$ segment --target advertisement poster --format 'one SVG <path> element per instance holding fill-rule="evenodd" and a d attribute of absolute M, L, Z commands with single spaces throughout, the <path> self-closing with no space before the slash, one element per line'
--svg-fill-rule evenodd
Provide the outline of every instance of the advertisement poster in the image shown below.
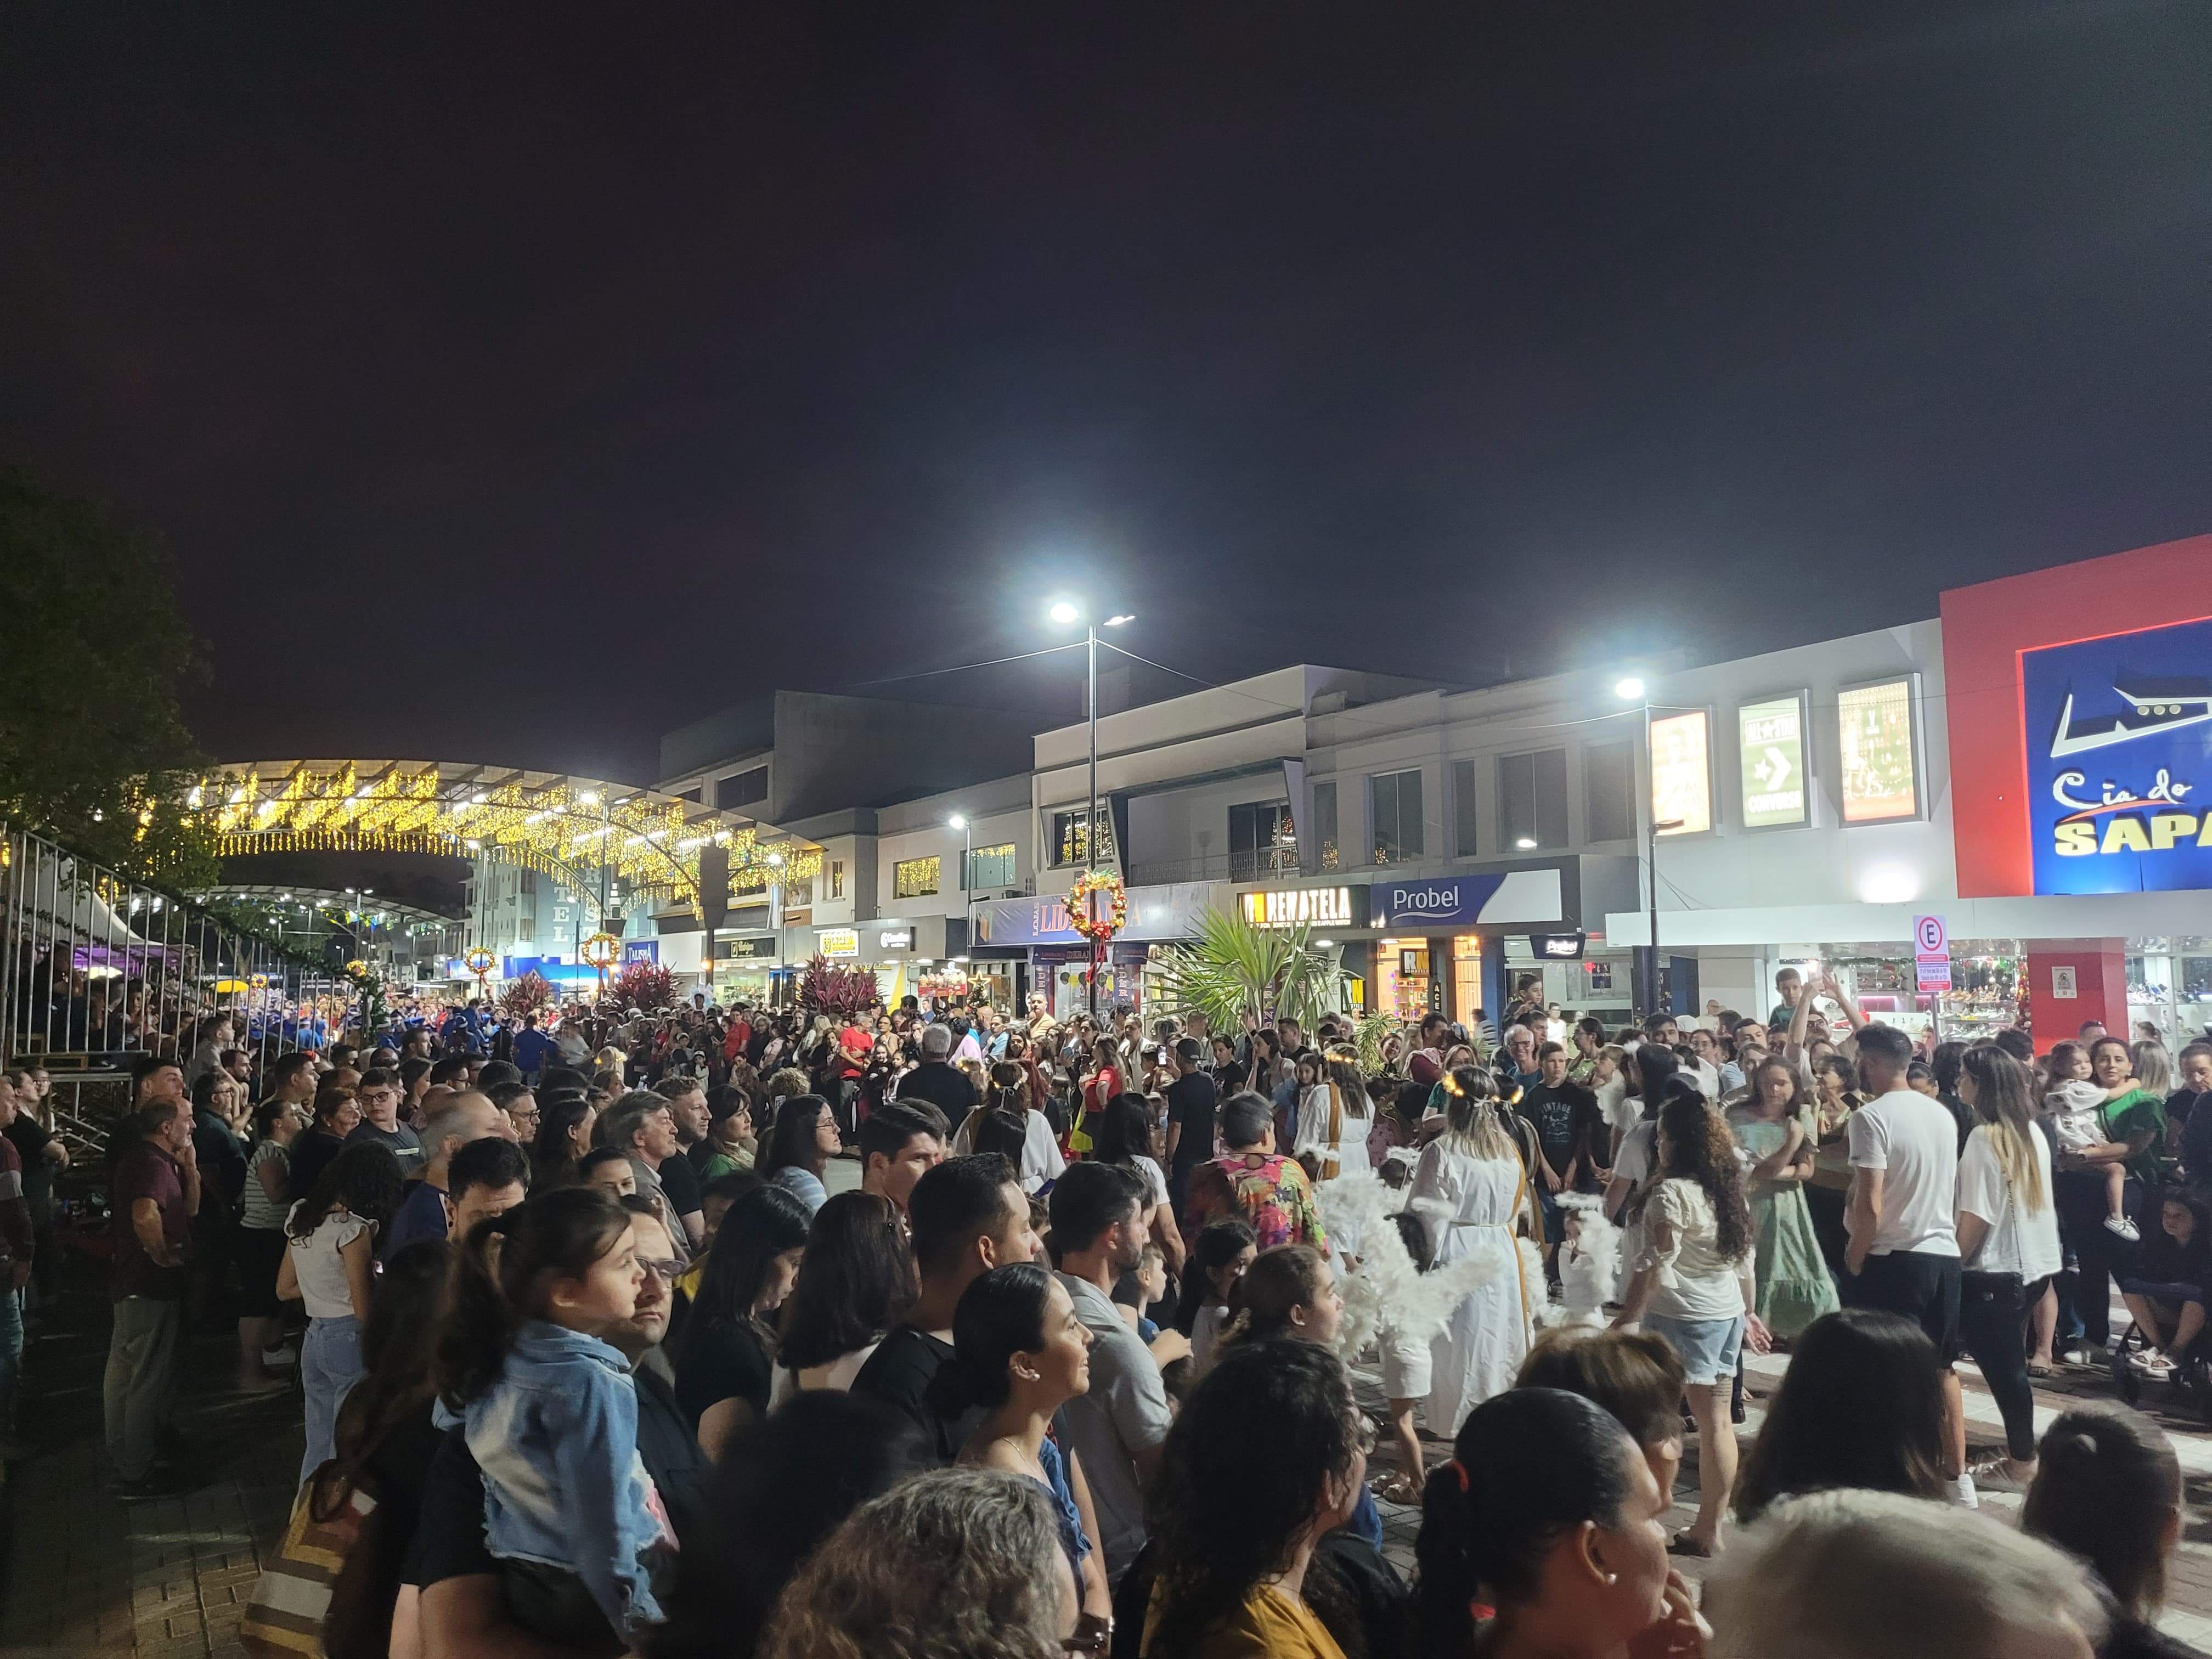
<path fill-rule="evenodd" d="M 2039 894 L 2079 894 L 2212 887 L 2212 618 L 2021 652 L 2022 722 L 2035 891 Z"/>
<path fill-rule="evenodd" d="M 1662 836 L 1705 833 L 1712 825 L 1708 714 L 1701 710 L 1654 718 L 1649 729 L 1652 760 L 1653 822 L 1662 827 L 1656 832 Z"/>
<path fill-rule="evenodd" d="M 1912 705 L 1913 678 L 1909 676 L 1838 692 L 1842 815 L 1846 824 L 1860 824 L 1910 818 L 1918 816 L 1917 769 Z"/>
<path fill-rule="evenodd" d="M 1754 829 L 1802 826 L 1808 822 L 1803 737 L 1803 696 L 1799 694 L 1740 706 L 1738 710 L 1740 772 L 1745 826 Z"/>

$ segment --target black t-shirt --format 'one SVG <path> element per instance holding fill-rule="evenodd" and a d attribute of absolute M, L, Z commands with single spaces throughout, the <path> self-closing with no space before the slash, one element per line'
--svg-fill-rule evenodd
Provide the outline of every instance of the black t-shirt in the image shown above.
<path fill-rule="evenodd" d="M 679 1541 L 697 1535 L 697 1524 L 705 1514 L 707 1492 L 714 1468 L 698 1443 L 695 1425 L 688 1419 L 673 1389 L 659 1373 L 641 1366 L 632 1372 L 637 1399 L 637 1442 L 639 1453 L 660 1495 Z"/>
<path fill-rule="evenodd" d="M 1190 1169 L 1213 1158 L 1218 1097 L 1214 1079 L 1200 1072 L 1178 1078 L 1165 1091 L 1170 1122 L 1182 1126 L 1170 1173 L 1176 1178 L 1185 1176 Z"/>
<path fill-rule="evenodd" d="M 688 1158 L 680 1155 L 664 1159 L 656 1170 L 670 1207 L 672 1222 L 686 1214 L 702 1211 L 702 1200 L 700 1182 L 696 1167 Z"/>
<path fill-rule="evenodd" d="M 59 1139 L 52 1131 L 32 1120 L 27 1114 L 20 1113 L 3 1133 L 18 1152 L 21 1166 L 22 1192 L 35 1222 L 44 1222 L 48 1217 L 55 1166 L 44 1157 L 46 1147 Z"/>
<path fill-rule="evenodd" d="M 902 1412 L 921 1430 L 940 1461 L 951 1463 L 982 1413 L 978 1409 L 953 1419 L 944 1417 L 930 1404 L 931 1386 L 939 1373 L 957 1362 L 954 1346 L 913 1328 L 902 1326 L 887 1335 L 853 1381 L 852 1392 L 873 1397 Z"/>
<path fill-rule="evenodd" d="M 1601 1117 L 1593 1093 L 1577 1085 L 1565 1082 L 1555 1087 L 1540 1083 L 1525 1092 L 1517 1110 L 1534 1127 L 1540 1145 L 1555 1175 L 1566 1176 L 1577 1152 L 1592 1146 L 1589 1136 Z"/>
<path fill-rule="evenodd" d="M 678 1365 L 674 1399 L 695 1429 L 704 1411 L 720 1401 L 734 1398 L 747 1401 L 757 1419 L 767 1414 L 772 1383 L 772 1361 L 762 1336 L 747 1323 L 695 1316 L 687 1321 L 684 1350 Z"/>
<path fill-rule="evenodd" d="M 289 1148 L 288 1197 L 294 1201 L 307 1197 L 322 1173 L 343 1149 L 344 1141 L 318 1128 L 295 1137 Z"/>

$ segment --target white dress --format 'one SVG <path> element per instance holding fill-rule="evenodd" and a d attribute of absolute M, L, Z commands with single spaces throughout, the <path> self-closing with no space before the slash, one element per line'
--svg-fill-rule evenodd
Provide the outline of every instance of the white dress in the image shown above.
<path fill-rule="evenodd" d="M 1449 1439 L 1476 1404 L 1511 1389 L 1531 1343 L 1533 1310 L 1542 1305 L 1543 1285 L 1529 1286 L 1512 1225 L 1525 1197 L 1525 1174 L 1519 1161 L 1480 1158 L 1450 1150 L 1439 1139 L 1423 1150 L 1409 1190 L 1408 1206 L 1417 1212 L 1431 1236 L 1437 1268 L 1480 1252 L 1494 1255 L 1498 1270 L 1468 1293 L 1431 1344 L 1432 1374 L 1425 1413 L 1428 1433 Z"/>
<path fill-rule="evenodd" d="M 1334 1178 L 1327 1173 L 1328 1162 L 1336 1162 L 1336 1176 L 1366 1173 L 1372 1168 L 1367 1138 L 1373 1127 L 1371 1116 L 1354 1116 L 1350 1110 L 1340 1109 L 1336 1139 L 1330 1139 L 1331 1088 L 1324 1083 L 1306 1091 L 1301 1099 L 1293 1156 L 1311 1150 L 1322 1160 L 1323 1180 Z M 1340 1268 L 1345 1256 L 1358 1258 L 1360 1238 L 1358 1228 L 1343 1224 L 1329 1232 L 1330 1254 Z"/>

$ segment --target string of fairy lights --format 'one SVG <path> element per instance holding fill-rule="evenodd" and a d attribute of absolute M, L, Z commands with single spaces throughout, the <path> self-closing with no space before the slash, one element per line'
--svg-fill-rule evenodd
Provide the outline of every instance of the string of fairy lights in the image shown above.
<path fill-rule="evenodd" d="M 544 775 L 515 775 L 487 782 L 473 769 L 422 763 L 303 763 L 266 773 L 259 763 L 213 770 L 198 781 L 185 799 L 188 812 L 210 814 L 220 856 L 295 851 L 425 852 L 468 858 L 488 857 L 581 886 L 580 872 L 607 869 L 638 894 L 667 894 L 697 903 L 699 852 L 710 844 L 727 848 L 732 892 L 763 891 L 774 878 L 787 884 L 809 879 L 821 869 L 821 851 L 798 842 L 763 841 L 757 829 L 670 795 Z"/>

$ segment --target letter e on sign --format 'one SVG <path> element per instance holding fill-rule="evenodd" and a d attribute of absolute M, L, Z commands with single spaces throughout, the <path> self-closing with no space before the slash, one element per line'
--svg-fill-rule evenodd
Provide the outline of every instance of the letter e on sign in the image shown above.
<path fill-rule="evenodd" d="M 1917 958 L 1948 960 L 1949 956 L 1948 932 L 1943 918 L 1934 915 L 1917 915 L 1912 920 Z"/>

